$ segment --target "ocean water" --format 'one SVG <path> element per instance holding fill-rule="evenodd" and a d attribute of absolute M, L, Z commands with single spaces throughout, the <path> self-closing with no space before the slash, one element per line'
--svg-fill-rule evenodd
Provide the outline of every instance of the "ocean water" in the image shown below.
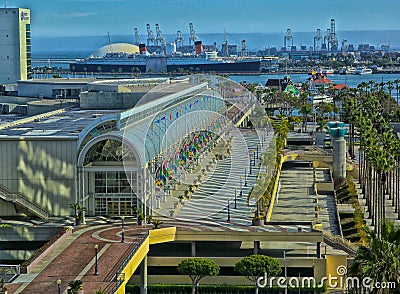
<path fill-rule="evenodd" d="M 328 75 L 328 78 L 333 81 L 334 84 L 345 84 L 352 88 L 357 87 L 360 83 L 364 82 L 368 82 L 372 80 L 378 83 L 392 81 L 396 80 L 400 80 L 400 74 L 381 74 L 377 74 L 357 75 L 342 75 L 336 74 Z M 268 79 L 273 79 L 282 78 L 286 75 L 282 74 L 261 74 L 259 75 L 230 75 L 229 78 L 238 83 L 244 81 L 248 83 L 256 83 L 264 86 Z M 310 75 L 306 74 L 294 74 L 290 75 L 291 80 L 295 83 L 302 83 L 306 82 Z M 392 95 L 396 95 L 396 90 L 392 90 Z"/>

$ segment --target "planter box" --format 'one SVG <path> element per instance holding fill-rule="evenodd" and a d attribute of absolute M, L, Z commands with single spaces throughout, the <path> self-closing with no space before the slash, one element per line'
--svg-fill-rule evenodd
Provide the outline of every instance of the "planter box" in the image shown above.
<path fill-rule="evenodd" d="M 61 236 L 51 245 L 44 251 L 38 256 L 27 266 L 21 266 L 20 269 L 20 273 L 22 274 L 26 274 L 33 270 L 35 266 L 45 257 L 56 247 L 60 244 L 65 241 L 65 239 L 71 235 L 73 230 L 71 229 L 70 229 Z"/>
<path fill-rule="evenodd" d="M 255 219 L 257 220 L 252 220 L 252 226 L 263 226 L 264 224 L 264 220 L 262 219 Z"/>

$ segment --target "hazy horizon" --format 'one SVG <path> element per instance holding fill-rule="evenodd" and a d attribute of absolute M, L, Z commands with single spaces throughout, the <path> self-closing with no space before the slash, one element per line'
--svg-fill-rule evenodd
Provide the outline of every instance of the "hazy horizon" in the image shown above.
<path fill-rule="evenodd" d="M 39 37 L 32 34 L 32 53 L 39 55 L 46 53 L 57 52 L 61 53 L 76 52 L 78 57 L 86 57 L 95 50 L 103 46 L 108 44 L 108 37 L 106 32 L 104 35 L 84 36 L 55 36 Z M 348 44 L 353 44 L 357 48 L 358 44 L 362 44 L 367 43 L 376 47 L 389 44 L 392 49 L 400 48 L 400 30 L 359 30 L 355 31 L 337 31 L 339 48 L 343 39 L 347 39 Z M 230 44 L 235 44 L 239 45 L 241 40 L 246 39 L 248 50 L 252 51 L 256 51 L 271 47 L 276 47 L 280 48 L 283 44 L 284 32 L 277 32 L 275 33 L 228 33 L 227 37 Z M 294 44 L 299 50 L 301 45 L 313 46 L 313 38 L 316 32 L 295 32 L 294 30 L 293 35 Z M 202 40 L 203 44 L 212 44 L 216 42 L 219 49 L 223 41 L 224 33 L 198 33 L 199 40 Z M 133 44 L 135 40 L 133 33 L 129 35 L 110 35 L 111 43 L 115 43 L 124 42 Z M 164 34 L 168 42 L 172 42 L 175 38 L 175 34 Z M 188 46 L 188 34 L 183 34 L 184 38 L 184 44 Z M 147 35 L 141 35 L 141 40 L 146 42 Z"/>

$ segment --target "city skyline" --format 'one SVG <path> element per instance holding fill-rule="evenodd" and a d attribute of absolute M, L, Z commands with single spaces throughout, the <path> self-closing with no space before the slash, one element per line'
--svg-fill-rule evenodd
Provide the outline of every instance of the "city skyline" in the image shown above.
<path fill-rule="evenodd" d="M 366 3 L 359 0 L 350 1 L 338 0 L 303 1 L 287 0 L 283 6 L 281 1 L 274 0 L 270 1 L 256 0 L 250 1 L 220 0 L 216 6 L 212 1 L 174 0 L 167 1 L 159 0 L 149 0 L 141 3 L 125 0 L 40 0 L 35 2 L 24 0 L 5 1 L 1 0 L 0 5 L 4 7 L 7 2 L 7 7 L 16 6 L 28 8 L 32 10 L 32 35 L 38 37 L 67 36 L 94 36 L 103 35 L 108 32 L 113 35 L 125 35 L 133 33 L 133 28 L 137 27 L 141 35 L 146 34 L 146 24 L 150 23 L 154 32 L 154 25 L 158 23 L 162 32 L 166 34 L 173 34 L 180 29 L 185 35 L 189 30 L 188 24 L 192 22 L 197 33 L 216 33 L 221 32 L 225 29 L 232 33 L 284 33 L 288 27 L 294 32 L 312 32 L 319 28 L 323 33 L 330 25 L 330 18 L 336 19 L 336 31 L 363 30 L 385 30 L 400 29 L 400 21 L 396 15 L 397 7 L 396 2 L 391 0 L 381 0 L 379 5 Z"/>

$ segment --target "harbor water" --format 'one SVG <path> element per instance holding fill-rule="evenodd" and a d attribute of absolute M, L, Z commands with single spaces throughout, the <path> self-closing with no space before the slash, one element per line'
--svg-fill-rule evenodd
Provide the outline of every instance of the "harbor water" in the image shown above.
<path fill-rule="evenodd" d="M 373 81 L 377 83 L 400 80 L 400 74 L 381 74 L 377 74 L 357 75 L 344 75 L 334 74 L 328 75 L 328 79 L 332 80 L 333 84 L 345 84 L 350 87 L 353 88 L 357 87 L 360 83 L 365 82 Z M 229 78 L 238 83 L 244 81 L 248 83 L 256 83 L 264 86 L 268 79 L 281 79 L 286 75 L 282 74 L 261 74 L 259 75 L 230 75 Z M 294 74 L 290 75 L 291 80 L 295 83 L 303 83 L 307 81 L 311 76 L 307 74 Z M 393 90 L 392 95 L 394 94 L 395 90 Z"/>

